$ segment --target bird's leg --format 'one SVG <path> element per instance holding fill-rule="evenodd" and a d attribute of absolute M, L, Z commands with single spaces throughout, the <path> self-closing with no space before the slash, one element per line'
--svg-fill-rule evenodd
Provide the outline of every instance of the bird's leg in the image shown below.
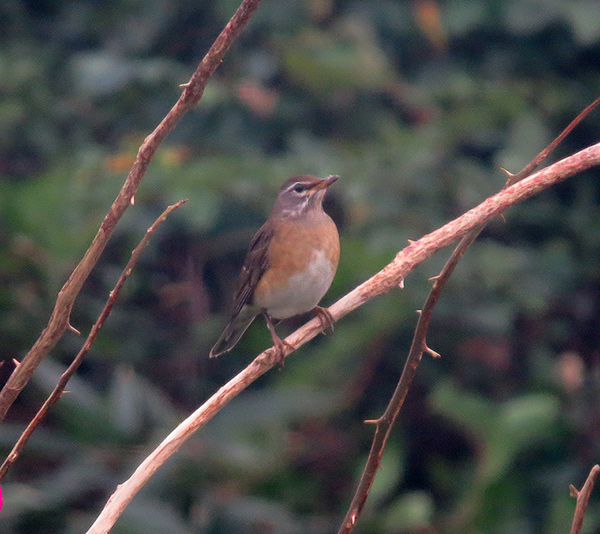
<path fill-rule="evenodd" d="M 325 308 L 317 306 L 312 310 L 319 319 L 324 330 L 328 330 L 333 332 L 334 328 L 334 321 L 333 317 L 329 311 Z"/>
<path fill-rule="evenodd" d="M 275 348 L 274 360 L 283 367 L 284 363 L 285 351 L 293 351 L 294 347 L 285 341 L 280 338 L 276 333 L 272 318 L 267 312 L 263 312 L 266 322 L 268 328 L 272 336 L 273 341 Z"/>

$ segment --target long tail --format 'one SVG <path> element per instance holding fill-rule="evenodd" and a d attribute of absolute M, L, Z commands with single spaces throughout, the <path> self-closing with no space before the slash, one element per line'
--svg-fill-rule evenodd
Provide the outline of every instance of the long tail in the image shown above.
<path fill-rule="evenodd" d="M 211 350 L 209 356 L 212 358 L 216 357 L 232 349 L 238 342 L 241 337 L 253 321 L 256 316 L 256 314 L 248 315 L 241 313 L 236 317 L 231 319 L 229 323 Z"/>

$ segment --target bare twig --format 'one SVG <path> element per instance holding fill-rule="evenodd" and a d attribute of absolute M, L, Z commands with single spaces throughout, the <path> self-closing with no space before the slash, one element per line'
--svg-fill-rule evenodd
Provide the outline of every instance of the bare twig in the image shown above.
<path fill-rule="evenodd" d="M 546 168 L 489 198 L 460 217 L 406 247 L 386 267 L 342 298 L 328 309 L 336 321 L 376 296 L 386 293 L 398 285 L 411 270 L 438 250 L 447 246 L 468 232 L 480 226 L 508 208 L 534 195 L 544 189 L 600 163 L 600 142 Z M 209 421 L 222 407 L 273 366 L 272 348 L 261 354 L 242 371 L 216 392 L 200 407 L 169 434 L 157 448 L 140 464 L 131 477 L 117 488 L 96 520 L 87 534 L 107 533 L 134 496 L 145 484 L 157 469 L 197 430 Z M 285 342 L 296 349 L 317 335 L 322 330 L 320 320 L 314 319 L 286 338 Z"/>
<path fill-rule="evenodd" d="M 179 99 L 155 130 L 145 139 L 139 150 L 134 163 L 117 197 L 110 208 L 89 248 L 60 291 L 53 311 L 48 324 L 26 356 L 14 370 L 0 393 L 0 422 L 2 422 L 7 412 L 45 355 L 54 347 L 69 325 L 69 318 L 73 304 L 83 285 L 100 256 L 112 234 L 115 226 L 131 203 L 149 164 L 158 146 L 173 129 L 181 118 L 200 100 L 208 80 L 222 61 L 226 52 L 242 31 L 259 4 L 261 0 L 244 0 L 237 11 L 213 44 L 185 87 Z"/>
<path fill-rule="evenodd" d="M 544 149 L 525 167 L 518 173 L 513 175 L 507 171 L 504 171 L 510 176 L 505 186 L 509 186 L 532 174 L 542 162 L 543 163 L 550 153 L 557 148 L 560 144 L 584 118 L 588 116 L 600 103 L 600 97 L 599 97 L 581 111 L 559 135 Z"/>
<path fill-rule="evenodd" d="M 571 495 L 577 498 L 575 511 L 570 534 L 580 534 L 590 496 L 597 478 L 600 472 L 600 465 L 595 465 L 591 470 L 584 485 L 581 490 L 577 490 L 574 485 L 570 485 Z"/>
<path fill-rule="evenodd" d="M 441 356 L 427 345 L 426 338 L 432 313 L 445 285 L 470 245 L 474 242 L 486 225 L 488 220 L 471 230 L 463 237 L 438 276 L 434 278 L 434 284 L 419 317 L 407 359 L 396 388 L 382 416 L 374 421 L 376 428 L 371 447 L 364 469 L 345 517 L 337 534 L 350 534 L 353 530 L 366 501 L 382 458 L 388 438 L 408 392 L 424 351 L 438 357 Z M 587 107 L 543 150 L 521 171 L 514 175 L 505 170 L 509 177 L 503 189 L 522 180 L 531 174 L 564 139 L 600 102 L 600 97 Z"/>
<path fill-rule="evenodd" d="M 0 468 L 0 481 L 4 478 L 7 472 L 17 459 L 31 436 L 52 407 L 56 404 L 62 395 L 69 380 L 78 369 L 84 357 L 90 350 L 100 330 L 110 314 L 122 287 L 131 273 L 143 250 L 148 244 L 150 237 L 162 222 L 167 218 L 169 214 L 188 200 L 182 200 L 167 208 L 148 230 L 138 245 L 133 251 L 131 256 L 109 297 L 101 313 L 92 328 L 84 344 L 72 362 L 62 375 L 54 389 L 20 437 Z"/>

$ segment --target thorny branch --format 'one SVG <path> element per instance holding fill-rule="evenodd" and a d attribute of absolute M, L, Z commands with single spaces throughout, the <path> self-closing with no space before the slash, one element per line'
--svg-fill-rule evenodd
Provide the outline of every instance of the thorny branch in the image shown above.
<path fill-rule="evenodd" d="M 542 190 L 600 163 L 600 142 L 556 163 L 513 185 L 504 189 L 461 216 L 415 242 L 399 252 L 391 263 L 331 306 L 329 310 L 334 319 L 338 320 L 371 299 L 392 290 L 419 264 L 436 252 L 487 222 L 510 207 L 536 194 Z M 138 467 L 126 481 L 119 485 L 90 529 L 87 534 L 103 534 L 109 531 L 128 504 L 164 462 L 173 455 L 192 434 L 204 425 L 229 402 L 242 391 L 270 369 L 274 364 L 271 348 L 260 354 L 243 370 L 217 391 L 201 406 L 185 420 L 176 427 Z M 323 331 L 319 319 L 313 319 L 284 340 L 295 350 Z"/>
<path fill-rule="evenodd" d="M 72 362 L 62 375 L 54 389 L 22 434 L 0 468 L 0 481 L 4 478 L 9 469 L 15 462 L 31 436 L 50 410 L 58 401 L 62 395 L 69 380 L 78 369 L 84 357 L 90 350 L 100 330 L 104 324 L 119 296 L 120 291 L 136 264 L 143 250 L 147 245 L 151 236 L 162 222 L 167 218 L 170 213 L 188 200 L 182 200 L 168 207 L 147 231 L 138 246 L 134 249 L 130 258 L 109 297 L 101 313 L 92 328 L 84 344 Z"/>
<path fill-rule="evenodd" d="M 59 293 L 54 309 L 48 324 L 32 348 L 15 370 L 0 393 L 0 422 L 43 358 L 55 345 L 69 325 L 69 317 L 74 301 L 109 240 L 115 226 L 133 199 L 150 161 L 159 145 L 173 129 L 182 116 L 200 100 L 207 82 L 222 60 L 225 53 L 241 32 L 258 6 L 261 0 L 244 0 L 228 24 L 219 36 L 191 78 L 178 101 L 159 125 L 146 139 L 140 148 L 133 166 L 120 192 L 106 216 L 91 245 Z M 600 144 L 588 148 L 542 171 L 518 184 L 512 185 L 534 170 L 545 157 L 539 157 L 518 175 L 510 177 L 507 183 L 509 187 L 462 216 L 404 249 L 388 266 L 341 299 L 329 309 L 337 320 L 371 299 L 392 289 L 419 263 L 463 235 L 465 250 L 485 223 L 511 206 L 526 199 L 547 187 L 600 163 Z M 174 453 L 190 435 L 204 424 L 228 402 L 248 385 L 271 368 L 270 349 L 260 355 L 243 371 L 218 390 L 209 400 L 175 429 L 151 455 L 140 465 L 132 477 L 119 487 L 89 532 L 107 532 L 130 500 L 165 460 Z M 318 320 L 312 320 L 286 339 L 297 348 L 317 335 L 320 331 Z M 427 303 L 422 313 L 413 344 L 420 357 L 423 351 L 434 352 L 425 345 L 425 338 L 430 312 Z M 407 389 L 398 393 L 399 403 L 382 417 L 394 419 L 406 394 Z M 431 309 L 443 285 L 438 277 L 434 286 Z M 383 446 L 389 430 L 375 433 L 381 435 Z M 408 385 L 416 369 L 416 363 L 409 372 Z"/>
<path fill-rule="evenodd" d="M 181 118 L 200 100 L 208 80 L 222 61 L 225 54 L 235 40 L 240 34 L 259 5 L 260 0 L 243 0 L 241 5 L 211 47 L 184 88 L 180 98 L 158 126 L 144 141 L 139 150 L 134 163 L 118 195 L 104 219 L 90 246 L 60 291 L 48 324 L 23 360 L 16 367 L 0 393 L 0 423 L 3 421 L 12 404 L 30 379 L 40 362 L 56 344 L 69 326 L 69 318 L 73 304 L 83 285 L 107 244 L 117 223 L 130 205 L 151 160 L 159 145 L 174 128 Z"/>
<path fill-rule="evenodd" d="M 442 291 L 454 270 L 470 245 L 474 242 L 489 221 L 485 221 L 468 232 L 462 239 L 439 274 L 433 278 L 434 283 L 422 311 L 419 312 L 419 317 L 407 359 L 396 388 L 382 416 L 374 421 L 376 428 L 368 458 L 348 510 L 337 534 L 349 534 L 353 531 L 368 496 L 380 464 L 389 435 L 407 395 L 423 353 L 427 352 L 437 358 L 441 355 L 428 347 L 426 339 L 431 317 Z M 521 171 L 514 175 L 505 171 L 509 176 L 503 190 L 522 180 L 531 174 L 581 121 L 600 103 L 600 97 L 582 111 L 564 130 Z"/>

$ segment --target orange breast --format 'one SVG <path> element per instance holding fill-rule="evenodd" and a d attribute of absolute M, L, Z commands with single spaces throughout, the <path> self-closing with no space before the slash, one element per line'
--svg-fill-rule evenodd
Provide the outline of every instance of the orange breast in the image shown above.
<path fill-rule="evenodd" d="M 278 225 L 268 251 L 269 268 L 258 283 L 254 295 L 254 302 L 277 318 L 281 319 L 311 310 L 317 304 L 329 287 L 338 265 L 340 249 L 337 229 L 330 217 L 324 216 L 316 223 L 307 225 L 304 219 L 297 222 L 293 220 L 283 220 Z"/>

